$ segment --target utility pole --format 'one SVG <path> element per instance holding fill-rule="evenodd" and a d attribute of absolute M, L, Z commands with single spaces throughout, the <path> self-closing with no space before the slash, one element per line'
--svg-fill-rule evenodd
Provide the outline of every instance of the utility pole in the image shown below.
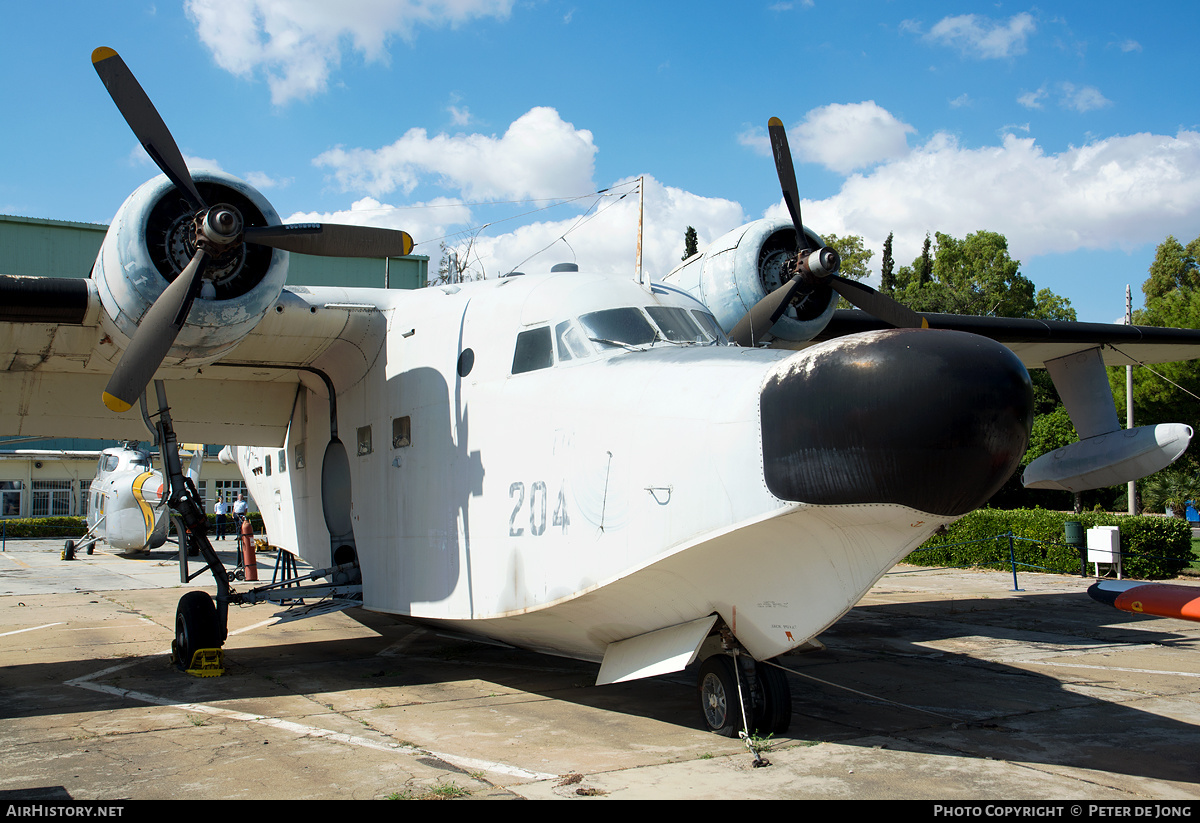
<path fill-rule="evenodd" d="M 1127 430 L 1133 428 L 1132 369 L 1132 365 L 1126 365 L 1126 392 Z M 1129 481 L 1128 486 L 1128 511 L 1131 516 L 1137 514 L 1136 507 L 1136 488 L 1135 481 Z M 1126 325 L 1132 325 L 1132 309 L 1131 288 L 1127 283 L 1126 290 L 1126 312 L 1125 321 Z"/>

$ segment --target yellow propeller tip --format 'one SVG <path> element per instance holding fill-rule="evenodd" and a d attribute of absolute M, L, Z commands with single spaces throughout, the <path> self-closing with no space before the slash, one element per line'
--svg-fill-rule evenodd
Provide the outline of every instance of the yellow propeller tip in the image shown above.
<path fill-rule="evenodd" d="M 779 127 L 783 125 L 781 120 L 777 117 L 771 117 L 768 123 L 769 127 Z"/>
<path fill-rule="evenodd" d="M 94 64 L 114 56 L 117 56 L 117 52 L 113 49 L 109 47 L 97 47 L 92 53 L 92 61 Z"/>
<path fill-rule="evenodd" d="M 133 405 L 126 402 L 104 391 L 103 396 L 104 405 L 112 411 L 118 413 L 122 413 L 129 410 Z"/>

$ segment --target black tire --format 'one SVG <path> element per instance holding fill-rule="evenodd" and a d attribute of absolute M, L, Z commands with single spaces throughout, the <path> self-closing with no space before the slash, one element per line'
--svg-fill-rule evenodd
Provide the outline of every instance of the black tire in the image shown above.
<path fill-rule="evenodd" d="M 202 591 L 192 591 L 185 594 L 179 601 L 176 619 L 176 637 L 173 646 L 175 653 L 177 666 L 182 670 L 187 670 L 191 665 L 195 652 L 200 649 L 221 647 L 216 609 L 211 596 Z"/>
<path fill-rule="evenodd" d="M 784 734 L 789 730 L 792 713 L 791 693 L 785 672 L 769 663 L 760 662 L 756 665 L 758 682 L 761 690 L 761 699 L 755 713 L 755 724 L 759 734 Z"/>
<path fill-rule="evenodd" d="M 701 712 L 707 730 L 724 737 L 735 737 L 743 727 L 743 718 L 738 702 L 738 689 L 734 659 L 727 655 L 717 654 L 706 659 L 700 667 L 697 686 Z"/>
<path fill-rule="evenodd" d="M 75 560 L 75 541 L 69 539 L 65 541 L 63 552 L 62 551 L 61 560 Z"/>

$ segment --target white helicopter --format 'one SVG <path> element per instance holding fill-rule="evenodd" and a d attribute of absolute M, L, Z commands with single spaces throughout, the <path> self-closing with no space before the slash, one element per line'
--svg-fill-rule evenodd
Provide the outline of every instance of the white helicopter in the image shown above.
<path fill-rule="evenodd" d="M 167 543 L 169 526 L 168 488 L 161 473 L 152 467 L 150 450 L 139 447 L 138 441 L 127 441 L 121 446 L 104 449 L 99 457 L 96 474 L 90 484 L 86 534 L 77 540 L 68 539 L 63 546 L 62 559 L 71 561 L 80 550 L 92 555 L 96 543 L 104 542 L 114 550 L 134 553 L 148 551 Z M 199 476 L 204 447 L 193 447 L 191 462 L 186 474 L 194 484 Z"/>
<path fill-rule="evenodd" d="M 798 193 L 781 123 L 770 123 L 777 168 L 793 223 L 757 222 L 731 232 L 658 283 L 564 270 L 410 292 L 285 286 L 288 252 L 394 257 L 413 248 L 404 232 L 343 226 L 285 226 L 258 190 L 224 173 L 188 171 L 169 131 L 118 54 L 97 48 L 93 64 L 129 125 L 165 174 L 136 190 L 117 211 L 89 280 L 0 277 L 0 430 L 135 438 L 142 424 L 129 410 L 154 380 L 171 503 L 194 533 L 203 534 L 203 517 L 174 455 L 177 438 L 241 443 L 232 453 L 260 507 L 271 543 L 314 564 L 312 579 L 236 591 L 206 540 L 199 541 L 218 592 L 189 591 L 177 609 L 175 652 L 182 667 L 225 640 L 228 605 L 324 594 L 409 620 L 599 663 L 599 685 L 676 671 L 699 659 L 698 699 L 706 727 L 720 734 L 785 732 L 792 716 L 787 680 L 771 660 L 812 640 L 853 606 L 882 574 L 936 530 L 987 501 L 1020 464 L 1032 420 L 1029 367 L 1050 367 L 1084 440 L 1030 469 L 1029 483 L 1072 489 L 1117 483 L 1166 465 L 1185 449 L 1192 430 L 1176 424 L 1120 433 L 1103 366 L 1200 357 L 1200 331 L 920 315 L 836 273 L 837 255 L 801 224 Z M 868 312 L 833 312 L 839 293 Z M 64 399 L 102 395 L 107 407 Z"/>

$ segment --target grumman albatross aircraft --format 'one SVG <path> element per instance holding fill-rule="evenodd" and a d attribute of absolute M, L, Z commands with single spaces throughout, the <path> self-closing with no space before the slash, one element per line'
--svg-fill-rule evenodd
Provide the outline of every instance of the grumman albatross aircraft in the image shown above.
<path fill-rule="evenodd" d="M 1119 432 L 1103 365 L 1200 357 L 1200 332 L 918 315 L 837 273 L 837 255 L 801 224 L 795 179 L 781 124 L 771 121 L 777 168 L 793 222 L 751 224 L 733 231 L 659 283 L 568 269 L 409 292 L 286 286 L 288 252 L 376 256 L 408 253 L 412 240 L 401 232 L 330 226 L 285 226 L 260 192 L 230 175 L 188 171 L 166 126 L 116 52 L 98 48 L 92 61 L 124 117 L 165 174 L 136 190 L 117 211 L 89 280 L 0 277 L 0 429 L 10 433 L 132 438 L 142 434 L 141 416 L 128 411 L 154 381 L 157 427 L 169 457 L 176 438 L 242 444 L 232 453 L 262 509 L 269 542 L 314 564 L 317 592 L 352 599 L 362 607 L 547 653 L 597 661 L 601 684 L 676 671 L 700 659 L 699 698 L 706 727 L 720 733 L 786 731 L 792 710 L 787 681 L 770 660 L 811 640 L 851 608 L 882 574 L 939 528 L 984 503 L 1011 476 L 1026 448 L 1032 415 L 1028 367 L 1051 367 L 1085 440 L 1046 461 L 1028 481 L 1067 489 L 1114 483 L 1155 470 L 1177 457 L 1192 433 L 1185 425 Z M 200 541 L 218 592 L 191 591 L 180 600 L 174 653 L 185 668 L 200 650 L 224 643 L 228 606 L 281 598 L 268 586 L 236 591 L 206 541 Z M 196 534 L 204 521 L 175 460 L 170 462 L 171 504 Z M 834 313 L 839 293 L 867 312 Z M 833 337 L 854 322 L 873 327 Z"/>

